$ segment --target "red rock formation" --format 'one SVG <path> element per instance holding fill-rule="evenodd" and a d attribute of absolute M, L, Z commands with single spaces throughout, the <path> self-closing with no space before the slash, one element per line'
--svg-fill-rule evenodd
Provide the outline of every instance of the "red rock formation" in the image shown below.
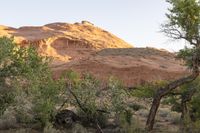
<path fill-rule="evenodd" d="M 53 57 L 54 59 L 51 65 L 55 78 L 59 76 L 62 72 L 68 69 L 73 69 L 77 71 L 82 73 L 89 72 L 93 74 L 101 80 L 106 81 L 109 76 L 115 76 L 122 80 L 126 86 L 133 86 L 145 82 L 150 82 L 156 80 L 172 80 L 179 77 L 187 74 L 186 68 L 183 66 L 181 61 L 175 60 L 174 54 L 170 53 L 166 51 L 149 48 L 134 48 L 129 44 L 110 33 L 104 30 L 94 26 L 93 24 L 86 21 L 80 23 L 71 24 L 63 23 L 55 23 L 46 25 L 39 27 L 22 27 L 17 29 L 9 27 L 4 26 L 0 26 L 0 36 L 15 36 L 15 41 L 22 45 L 27 45 L 28 43 L 37 47 L 38 51 L 41 55 L 45 55 Z"/>

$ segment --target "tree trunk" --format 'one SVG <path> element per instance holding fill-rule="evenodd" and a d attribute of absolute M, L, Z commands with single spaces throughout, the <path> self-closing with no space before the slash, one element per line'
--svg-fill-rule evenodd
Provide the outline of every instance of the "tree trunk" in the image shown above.
<path fill-rule="evenodd" d="M 186 118 L 188 114 L 187 103 L 186 102 L 182 102 L 181 105 L 181 120 L 183 120 L 183 122 Z"/>
<path fill-rule="evenodd" d="M 180 131 L 184 132 L 187 131 L 188 124 L 191 122 L 190 114 L 187 104 L 192 98 L 192 97 L 196 91 L 196 88 L 189 88 L 185 94 L 182 94 L 181 99 L 181 122 Z"/>
<path fill-rule="evenodd" d="M 155 96 L 154 97 L 150 111 L 148 117 L 146 124 L 146 129 L 149 131 L 151 131 L 153 128 L 156 114 L 160 104 L 160 102 L 163 96 L 165 96 L 169 93 L 174 89 L 186 83 L 188 83 L 196 79 L 199 74 L 199 73 L 198 69 L 197 71 L 194 71 L 192 75 L 185 77 L 181 78 L 170 83 L 162 88 L 158 89 L 158 90 Z"/>
<path fill-rule="evenodd" d="M 182 94 L 181 101 L 181 111 L 182 115 L 181 113 L 181 118 L 184 122 L 185 118 L 186 120 L 189 114 L 189 111 L 187 107 L 187 102 L 189 102 L 196 91 L 196 88 L 192 88 L 188 89 L 186 94 Z"/>
<path fill-rule="evenodd" d="M 159 95 L 157 95 L 153 100 L 151 108 L 149 114 L 146 125 L 147 130 L 149 130 L 149 131 L 153 129 L 154 121 L 158 108 L 160 104 L 160 101 L 162 97 Z"/>

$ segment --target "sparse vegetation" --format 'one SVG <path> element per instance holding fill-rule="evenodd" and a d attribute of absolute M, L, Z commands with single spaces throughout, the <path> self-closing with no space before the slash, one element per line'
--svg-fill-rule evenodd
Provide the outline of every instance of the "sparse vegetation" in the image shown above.
<path fill-rule="evenodd" d="M 171 6 L 167 15 L 168 21 L 165 25 L 162 25 L 163 31 L 168 36 L 174 39 L 185 39 L 192 47 L 186 47 L 177 53 L 177 58 L 184 60 L 186 66 L 191 70 L 192 74 L 171 82 L 167 81 L 158 81 L 148 82 L 145 80 L 140 80 L 140 85 L 132 87 L 125 88 L 120 80 L 111 76 L 106 85 L 89 73 L 80 74 L 74 71 L 70 70 L 63 74 L 60 78 L 54 79 L 49 66 L 52 59 L 39 55 L 37 49 L 28 45 L 20 46 L 14 42 L 14 38 L 0 37 L 0 129 L 5 130 L 11 129 L 15 132 L 32 132 L 32 131 L 48 133 L 77 132 L 97 132 L 101 133 L 108 132 L 137 133 L 149 131 L 153 129 L 156 114 L 158 110 L 156 121 L 156 131 L 160 131 L 164 124 L 175 127 L 176 131 L 185 132 L 199 132 L 200 120 L 200 96 L 199 85 L 200 45 L 199 24 L 200 26 L 200 4 L 195 0 L 166 0 Z M 114 56 L 119 55 L 137 57 L 135 56 L 143 57 L 139 61 L 150 55 L 163 55 L 166 59 L 171 54 L 150 48 L 145 49 L 145 55 L 143 47 L 136 50 L 129 49 L 106 49 L 95 53 L 99 56 Z M 158 69 L 169 69 L 165 65 L 161 64 Z M 146 129 L 144 129 L 146 119 L 147 117 Z M 129 66 L 126 61 L 123 65 Z M 153 104 L 149 111 L 150 103 Z M 82 45 L 90 45 L 84 42 Z M 67 57 L 64 60 L 72 59 Z M 78 41 L 73 41 L 73 43 L 78 43 Z M 160 103 L 162 105 L 159 110 Z"/>

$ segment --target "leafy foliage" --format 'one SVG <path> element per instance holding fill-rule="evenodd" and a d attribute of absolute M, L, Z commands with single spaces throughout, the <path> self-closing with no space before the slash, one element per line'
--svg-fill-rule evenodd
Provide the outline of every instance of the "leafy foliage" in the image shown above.
<path fill-rule="evenodd" d="M 0 40 L 0 72 L 1 70 L 0 77 L 0 93 L 1 91 L 0 100 L 1 104 L 0 105 L 0 111 L 2 116 L 4 112 L 11 104 L 18 114 L 19 119 L 23 121 L 22 119 L 29 119 L 24 117 L 34 116 L 32 119 L 36 120 L 36 122 L 40 122 L 42 126 L 49 122 L 52 118 L 55 110 L 56 104 L 58 101 L 58 97 L 63 86 L 60 81 L 54 81 L 51 74 L 50 70 L 48 66 L 50 60 L 46 57 L 42 57 L 38 55 L 36 48 L 32 47 L 21 47 L 12 41 L 14 40 L 3 36 Z"/>
<path fill-rule="evenodd" d="M 166 14 L 167 17 L 169 22 L 167 24 L 163 25 L 164 29 L 164 32 L 169 36 L 175 39 L 184 39 L 188 41 L 188 42 L 192 44 L 197 42 L 197 40 L 195 40 L 199 37 L 199 33 L 200 15 L 200 7 L 199 2 L 198 2 L 195 0 L 167 0 L 167 1 L 171 6 L 172 7 L 167 10 L 169 10 L 169 14 Z"/>
<path fill-rule="evenodd" d="M 199 52 L 200 50 L 200 36 L 199 32 L 200 28 L 200 5 L 199 1 L 195 0 L 165 0 L 172 6 L 168 9 L 169 13 L 166 14 L 168 21 L 167 19 L 167 23 L 166 23 L 162 25 L 162 31 L 169 37 L 176 40 L 182 39 L 189 43 L 192 48 L 184 48 L 186 49 L 180 51 L 178 55 L 179 58 L 181 58 L 186 61 L 186 65 L 192 70 L 192 75 L 178 79 L 166 85 L 162 88 L 157 91 L 156 96 L 153 100 L 149 115 L 147 121 L 146 126 L 149 131 L 153 129 L 156 114 L 160 104 L 161 99 L 165 96 L 167 95 L 180 86 L 186 83 L 191 82 L 196 79 L 199 74 L 200 58 Z"/>
<path fill-rule="evenodd" d="M 128 106 L 135 111 L 137 111 L 141 109 L 145 109 L 145 107 L 141 105 L 136 103 L 133 103 Z"/>
<path fill-rule="evenodd" d="M 104 114 L 97 111 L 99 109 L 101 109 L 97 102 L 98 99 L 99 81 L 95 78 L 89 74 L 84 74 L 81 79 L 78 73 L 77 73 L 73 71 L 67 71 L 65 75 L 68 80 L 67 91 L 66 96 L 67 100 L 66 100 L 69 105 L 72 106 L 76 107 L 79 114 L 84 119 L 85 123 L 95 122 L 97 118 L 99 122 L 103 120 L 104 119 L 100 119 L 105 117 Z M 106 122 L 104 121 L 100 123 L 102 124 Z"/>
<path fill-rule="evenodd" d="M 189 48 L 187 47 L 179 51 L 177 57 L 182 59 L 185 60 L 187 66 L 191 69 L 196 68 L 194 67 L 199 66 L 200 62 L 199 57 L 200 59 L 200 38 L 199 34 L 200 18 L 200 4 L 198 1 L 194 0 L 167 0 L 167 2 L 172 6 L 168 9 L 169 13 L 166 14 L 166 15 L 168 19 L 167 23 L 162 25 L 162 31 L 168 36 L 173 39 L 180 39 L 184 40 L 189 43 L 192 47 Z"/>
<path fill-rule="evenodd" d="M 110 77 L 108 87 L 109 91 L 108 89 L 109 92 L 107 93 L 110 94 L 110 99 L 112 106 L 112 110 L 117 113 L 123 112 L 127 105 L 126 104 L 128 103 L 126 103 L 128 96 L 127 98 L 127 93 L 124 88 L 121 82 L 122 81 L 120 81 L 117 79 L 113 77 Z"/>
<path fill-rule="evenodd" d="M 179 59 L 183 59 L 185 61 L 185 65 L 189 67 L 190 68 L 194 67 L 193 66 L 192 60 L 194 52 L 195 52 L 195 49 L 190 49 L 192 48 L 185 47 L 185 48 L 179 51 L 177 55 L 178 60 Z"/>
<path fill-rule="evenodd" d="M 145 83 L 147 84 L 137 86 L 132 90 L 131 95 L 135 97 L 144 98 L 153 98 L 158 88 L 160 88 L 167 84 L 167 82 L 165 81 L 157 81 L 150 83 Z"/>
<path fill-rule="evenodd" d="M 171 105 L 172 105 L 172 111 L 182 112 L 180 111 L 182 111 L 181 100 L 185 100 L 183 99 L 189 94 L 195 89 L 195 92 L 192 96 L 191 94 L 191 99 L 186 99 L 189 100 L 185 103 L 187 103 L 187 107 L 191 116 L 194 118 L 199 118 L 200 114 L 200 109 L 199 107 L 200 103 L 199 99 L 200 93 L 199 94 L 200 90 L 199 77 L 197 79 L 190 83 L 185 84 L 181 86 L 180 87 L 176 92 L 175 91 L 173 95 L 168 94 L 170 95 L 167 97 L 167 101 L 164 102 L 167 103 Z"/>
<path fill-rule="evenodd" d="M 60 102 L 61 99 L 59 97 L 60 94 L 63 86 L 59 83 L 61 83 L 63 82 L 55 81 L 50 78 L 49 80 L 46 80 L 46 82 L 42 82 L 40 86 L 32 93 L 33 101 L 32 100 L 33 104 L 32 110 L 34 111 L 35 119 L 35 120 L 40 122 L 42 126 L 44 126 L 49 122 L 53 120 L 57 110 L 56 111 L 56 106 L 58 106 Z"/>
<path fill-rule="evenodd" d="M 4 112 L 9 106 L 10 104 L 14 102 L 14 94 L 12 93 L 4 92 L 0 94 L 0 116 L 2 116 Z"/>
<path fill-rule="evenodd" d="M 127 110 L 127 105 L 126 101 L 128 98 L 128 96 L 122 85 L 120 81 L 113 77 L 110 78 L 107 88 L 103 90 L 101 90 L 100 83 L 98 80 L 89 74 L 84 74 L 81 79 L 79 75 L 76 72 L 72 71 L 68 71 L 66 74 L 68 81 L 68 89 L 67 94 L 68 102 L 71 105 L 75 106 L 78 110 L 79 115 L 84 118 L 85 118 L 85 123 L 89 123 L 93 122 L 94 124 L 97 120 L 101 127 L 105 125 L 108 118 L 109 116 L 110 118 L 113 114 L 116 116 L 120 114 L 124 114 L 124 118 L 127 118 L 127 123 L 131 121 L 130 113 L 128 109 Z"/>

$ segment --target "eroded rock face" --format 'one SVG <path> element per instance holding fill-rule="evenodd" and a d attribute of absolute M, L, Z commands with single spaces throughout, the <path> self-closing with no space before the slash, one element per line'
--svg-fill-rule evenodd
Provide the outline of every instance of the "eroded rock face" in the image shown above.
<path fill-rule="evenodd" d="M 183 65 L 182 66 L 183 62 L 175 60 L 175 55 L 166 51 L 163 51 L 151 48 L 133 48 L 132 46 L 109 32 L 95 26 L 91 22 L 84 21 L 81 23 L 70 24 L 66 23 L 54 23 L 36 27 L 22 27 L 18 29 L 4 26 L 0 26 L 0 36 L 14 36 L 16 42 L 23 46 L 29 44 L 33 45 L 38 48 L 38 51 L 41 55 L 50 56 L 54 59 L 51 65 L 55 78 L 58 78 L 63 71 L 70 69 L 83 73 L 88 72 L 94 74 L 98 78 L 106 82 L 109 76 L 115 76 L 123 81 L 126 86 L 133 86 L 147 82 L 158 80 L 172 80 L 188 74 L 189 73 Z"/>
<path fill-rule="evenodd" d="M 0 36 L 14 36 L 16 42 L 22 45 L 32 44 L 37 47 L 39 52 L 43 55 L 51 56 L 66 62 L 69 58 L 69 57 L 66 52 L 67 51 L 73 49 L 93 49 L 98 50 L 96 49 L 113 48 L 128 48 L 132 47 L 132 46 L 121 39 L 110 33 L 93 25 L 93 24 L 87 21 L 82 21 L 82 23 L 69 24 L 67 23 L 54 23 L 36 27 L 31 26 L 21 27 L 17 29 L 12 27 L 0 26 Z"/>

